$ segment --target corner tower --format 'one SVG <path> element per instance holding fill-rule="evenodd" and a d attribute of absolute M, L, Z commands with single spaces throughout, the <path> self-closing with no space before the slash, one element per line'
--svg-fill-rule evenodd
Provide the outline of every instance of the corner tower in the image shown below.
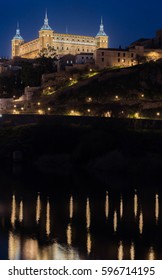
<path fill-rule="evenodd" d="M 108 48 L 109 46 L 108 37 L 104 30 L 104 27 L 102 18 L 101 16 L 101 20 L 100 29 L 96 36 L 96 40 L 97 48 Z"/>
<path fill-rule="evenodd" d="M 51 27 L 49 26 L 48 21 L 47 10 L 45 14 L 44 24 L 40 30 L 39 32 L 40 46 L 40 50 L 41 50 L 48 47 L 49 46 L 53 46 L 53 31 Z"/>
<path fill-rule="evenodd" d="M 17 57 L 15 56 L 20 56 L 20 47 L 24 42 L 23 38 L 21 36 L 20 32 L 19 23 L 17 23 L 16 35 L 13 37 L 12 42 L 12 58 Z"/>

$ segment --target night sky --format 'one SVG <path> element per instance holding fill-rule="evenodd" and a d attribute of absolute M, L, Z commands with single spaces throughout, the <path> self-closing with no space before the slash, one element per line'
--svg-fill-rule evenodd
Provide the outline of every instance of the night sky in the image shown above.
<path fill-rule="evenodd" d="M 162 0 L 153 1 L 139 0 L 130 1 L 126 0 L 63 0 L 59 1 L 49 0 L 15 0 L 1 0 L 0 5 L 0 56 L 11 56 L 11 39 L 15 34 L 16 24 L 19 20 L 21 30 L 21 34 L 25 41 L 29 41 L 38 37 L 38 32 L 43 24 L 45 10 L 47 7 L 48 11 L 49 24 L 55 31 L 65 33 L 66 31 L 66 25 L 68 28 L 68 32 L 73 34 L 88 35 L 95 36 L 99 30 L 100 18 L 103 16 L 105 31 L 109 37 L 110 43 L 110 47 L 119 47 L 119 45 L 126 47 L 130 43 L 142 37 L 154 37 L 155 31 L 162 28 Z"/>

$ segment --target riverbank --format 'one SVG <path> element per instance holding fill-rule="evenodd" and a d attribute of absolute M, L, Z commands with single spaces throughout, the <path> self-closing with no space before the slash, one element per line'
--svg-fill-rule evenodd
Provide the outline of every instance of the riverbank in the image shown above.
<path fill-rule="evenodd" d="M 36 122 L 36 120 L 28 124 L 23 124 L 22 119 L 19 115 L 22 125 L 14 125 L 8 122 L 0 128 L 0 152 L 1 166 L 8 168 L 15 166 L 21 166 L 21 169 L 30 169 L 29 173 L 39 173 L 41 176 L 54 178 L 63 182 L 69 182 L 73 178 L 75 183 L 79 177 L 88 178 L 89 182 L 93 179 L 105 186 L 113 184 L 113 182 L 118 185 L 121 181 L 131 182 L 132 180 L 136 184 L 140 181 L 162 182 L 161 172 L 162 168 L 162 135 L 161 122 L 157 120 L 149 123 L 155 124 L 146 129 L 141 127 L 141 119 L 138 126 L 138 120 L 106 119 L 89 118 L 53 117 L 47 116 L 47 119 L 42 119 Z M 146 120 L 147 125 L 150 121 Z"/>

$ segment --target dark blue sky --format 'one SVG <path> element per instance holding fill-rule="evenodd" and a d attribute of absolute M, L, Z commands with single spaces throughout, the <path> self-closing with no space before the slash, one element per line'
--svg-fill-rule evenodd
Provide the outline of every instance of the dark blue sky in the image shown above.
<path fill-rule="evenodd" d="M 153 1 L 139 0 L 130 1 L 126 0 L 63 0 L 59 1 L 51 0 L 15 0 L 1 0 L 0 5 L 0 56 L 10 56 L 11 52 L 11 38 L 15 35 L 16 23 L 18 21 L 20 22 L 21 34 L 25 41 L 28 41 L 38 37 L 38 31 L 43 24 L 45 9 L 48 8 L 48 13 L 49 23 L 52 28 L 58 32 L 65 32 L 67 25 L 69 34 L 70 33 L 85 35 L 96 35 L 98 31 L 100 22 L 100 17 L 103 16 L 105 31 L 109 36 L 110 47 L 126 46 L 131 42 L 141 37 L 154 37 L 156 29 L 162 29 L 162 1 L 160 0 Z"/>

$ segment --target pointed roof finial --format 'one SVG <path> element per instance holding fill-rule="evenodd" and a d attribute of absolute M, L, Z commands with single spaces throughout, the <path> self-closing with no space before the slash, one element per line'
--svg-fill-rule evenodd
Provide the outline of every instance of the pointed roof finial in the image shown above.
<path fill-rule="evenodd" d="M 20 34 L 19 21 L 17 21 L 16 35 L 15 35 L 13 39 L 22 40 L 23 40 L 22 36 Z"/>
<path fill-rule="evenodd" d="M 48 17 L 47 8 L 45 12 L 44 24 L 41 29 L 42 30 L 52 30 L 48 23 Z"/>
<path fill-rule="evenodd" d="M 98 36 L 107 36 L 107 35 L 104 31 L 103 19 L 101 15 L 101 20 L 100 29 L 97 35 Z"/>

